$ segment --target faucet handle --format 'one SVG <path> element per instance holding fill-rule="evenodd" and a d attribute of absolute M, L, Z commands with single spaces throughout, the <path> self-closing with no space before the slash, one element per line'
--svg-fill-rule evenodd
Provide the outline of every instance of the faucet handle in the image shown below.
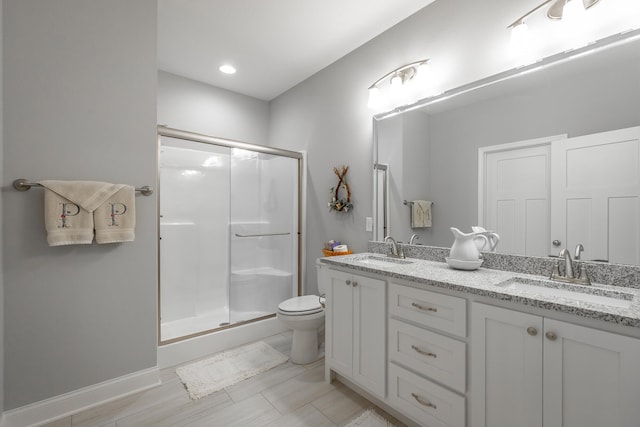
<path fill-rule="evenodd" d="M 582 264 L 580 268 L 579 280 L 582 284 L 589 285 L 591 284 L 588 274 L 587 270 L 586 265 Z"/>
<path fill-rule="evenodd" d="M 555 261 L 551 271 L 550 278 L 553 279 L 560 276 L 560 271 L 559 262 L 557 261 Z"/>

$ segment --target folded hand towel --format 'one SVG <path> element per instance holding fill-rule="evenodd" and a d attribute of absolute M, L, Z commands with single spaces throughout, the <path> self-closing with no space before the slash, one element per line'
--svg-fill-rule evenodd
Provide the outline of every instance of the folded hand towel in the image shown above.
<path fill-rule="evenodd" d="M 423 228 L 432 226 L 432 202 L 423 200 L 414 200 L 412 205 L 411 214 L 411 228 Z"/>
<path fill-rule="evenodd" d="M 39 183 L 45 188 L 45 227 L 47 231 L 47 240 L 50 246 L 56 246 L 74 244 L 89 244 L 93 241 L 94 227 L 94 210 L 105 203 L 126 185 L 122 184 L 115 184 L 93 181 L 64 181 L 46 180 Z"/>
<path fill-rule="evenodd" d="M 129 242 L 134 240 L 135 234 L 134 230 L 135 226 L 135 188 L 131 186 L 124 186 L 110 197 L 94 211 L 94 223 L 96 235 L 96 242 L 100 244 L 107 243 Z"/>
<path fill-rule="evenodd" d="M 76 244 L 91 244 L 93 239 L 93 214 L 83 209 L 78 205 L 45 187 L 44 192 L 44 211 L 45 227 L 47 234 L 47 241 L 50 246 L 58 246 Z"/>
<path fill-rule="evenodd" d="M 104 203 L 110 197 L 126 185 L 122 184 L 114 184 L 105 182 L 93 181 L 67 181 L 43 180 L 40 184 L 76 204 L 88 212 L 93 212 L 96 208 Z"/>

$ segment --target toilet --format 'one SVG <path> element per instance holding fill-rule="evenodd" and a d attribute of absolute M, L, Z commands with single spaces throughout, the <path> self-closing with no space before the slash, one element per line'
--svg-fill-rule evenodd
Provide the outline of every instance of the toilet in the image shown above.
<path fill-rule="evenodd" d="M 321 304 L 319 295 L 306 295 L 284 300 L 278 307 L 277 317 L 288 328 L 293 330 L 292 346 L 290 360 L 296 364 L 308 364 L 317 360 L 319 356 L 318 334 L 320 328 L 324 325 L 325 317 L 324 308 Z"/>

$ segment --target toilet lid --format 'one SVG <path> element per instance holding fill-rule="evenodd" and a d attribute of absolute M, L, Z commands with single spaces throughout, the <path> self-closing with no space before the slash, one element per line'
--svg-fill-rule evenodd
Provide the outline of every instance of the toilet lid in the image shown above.
<path fill-rule="evenodd" d="M 279 311 L 292 314 L 310 314 L 322 311 L 322 307 L 320 304 L 318 295 L 306 295 L 297 297 L 286 300 L 279 304 Z"/>

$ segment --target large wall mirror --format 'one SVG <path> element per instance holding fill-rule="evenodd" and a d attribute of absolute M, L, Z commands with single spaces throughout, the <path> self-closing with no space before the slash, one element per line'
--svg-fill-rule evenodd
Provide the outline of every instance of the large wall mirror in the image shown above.
<path fill-rule="evenodd" d="M 603 213 L 595 214 L 587 197 L 576 197 L 581 202 L 571 203 L 557 195 L 567 169 L 558 172 L 558 164 L 570 165 L 567 142 L 573 148 L 597 147 L 592 135 L 640 126 L 640 38 L 635 34 L 619 37 L 584 55 L 559 54 L 542 62 L 544 67 L 531 66 L 523 73 L 515 70 L 451 91 L 451 95 L 428 99 L 403 111 L 374 118 L 374 240 L 382 240 L 386 234 L 406 243 L 414 233 L 419 236 L 416 243 L 432 246 L 450 247 L 453 241 L 452 226 L 468 232 L 476 225 L 494 229 L 502 237 L 497 252 L 539 256 L 556 255 L 563 246 L 572 249 L 580 242 L 584 245 L 583 259 L 640 264 L 640 139 L 636 129 L 622 136 L 611 157 L 606 151 L 580 150 L 577 174 L 571 178 L 604 193 Z M 492 211 L 487 207 L 486 184 L 493 179 L 502 179 L 505 189 L 522 194 L 526 184 L 548 192 L 544 203 L 535 203 L 525 197 L 525 209 L 520 216 L 538 219 L 530 222 L 506 221 L 495 217 L 505 216 L 509 209 Z M 410 222 L 411 202 L 415 200 L 432 201 L 432 226 L 424 228 L 412 228 Z M 579 233 L 584 224 L 596 225 L 609 233 L 602 239 Z M 567 214 L 562 235 L 557 235 L 557 220 L 551 221 L 552 212 L 563 211 Z M 543 156 L 536 173 L 520 160 Z M 616 196 L 620 182 L 625 187 L 624 200 L 612 200 L 611 195 Z M 501 147 L 518 149 L 505 156 L 512 162 L 505 162 Z M 524 243 L 513 243 L 514 234 L 524 236 Z M 617 210 L 619 217 L 608 217 L 611 210 Z M 558 146 L 565 152 L 564 158 L 558 153 Z"/>

